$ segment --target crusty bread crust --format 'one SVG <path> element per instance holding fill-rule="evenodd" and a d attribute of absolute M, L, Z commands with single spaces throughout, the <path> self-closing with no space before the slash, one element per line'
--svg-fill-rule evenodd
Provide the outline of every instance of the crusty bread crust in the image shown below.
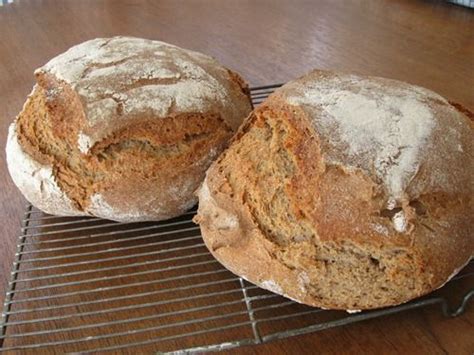
<path fill-rule="evenodd" d="M 200 225 L 205 243 L 216 258 L 231 271 L 262 287 L 308 305 L 336 309 L 369 309 L 402 303 L 440 287 L 469 261 L 474 252 L 474 186 L 474 126 L 464 112 L 429 90 L 392 80 L 320 71 L 313 72 L 282 87 L 252 113 L 234 138 L 232 144 L 211 166 L 199 193 L 199 208 L 196 220 Z"/>
<path fill-rule="evenodd" d="M 87 41 L 58 56 L 36 71 L 37 82 L 22 111 L 10 128 L 7 149 L 8 166 L 13 179 L 27 199 L 45 212 L 61 215 L 91 215 L 121 221 L 162 220 L 181 214 L 197 202 L 194 192 L 204 178 L 204 173 L 210 164 L 224 148 L 236 129 L 252 109 L 247 84 L 235 73 L 222 66 L 210 57 L 162 42 L 128 37 L 115 37 Z"/>

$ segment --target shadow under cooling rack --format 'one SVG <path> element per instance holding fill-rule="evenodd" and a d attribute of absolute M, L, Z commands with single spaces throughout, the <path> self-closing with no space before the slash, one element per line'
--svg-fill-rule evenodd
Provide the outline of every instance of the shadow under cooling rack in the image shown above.
<path fill-rule="evenodd" d="M 156 223 L 117 223 L 96 218 L 76 218 L 48 216 L 28 205 L 22 224 L 10 286 L 7 292 L 1 322 L 0 351 L 27 351 L 82 352 L 115 350 L 177 352 L 214 350 L 259 343 L 329 328 L 419 307 L 439 304 L 446 317 L 461 314 L 473 293 L 474 262 L 470 264 L 443 288 L 425 297 L 400 306 L 354 314 L 337 311 L 328 311 L 304 306 L 259 288 L 230 273 L 213 258 L 204 245 L 198 227 L 192 221 L 194 210 L 174 219 Z M 256 105 L 265 99 L 278 85 L 252 89 L 252 97 Z M 447 303 L 457 305 L 451 309 Z"/>

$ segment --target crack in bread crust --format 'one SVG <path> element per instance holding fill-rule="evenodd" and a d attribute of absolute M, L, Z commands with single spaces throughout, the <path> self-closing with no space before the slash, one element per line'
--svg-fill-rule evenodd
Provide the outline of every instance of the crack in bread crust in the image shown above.
<path fill-rule="evenodd" d="M 89 138 L 91 145 L 102 140 L 118 129 L 120 124 L 144 116 L 152 116 L 156 118 L 165 118 L 175 113 L 205 112 L 219 115 L 235 131 L 251 107 L 247 85 L 237 74 L 222 66 L 213 58 L 162 42 L 121 36 L 108 39 L 100 38 L 88 41 L 73 47 L 64 53 L 54 58 L 35 72 L 39 84 L 45 88 L 55 90 L 63 86 L 67 86 L 73 89 L 81 103 L 84 114 L 84 121 L 80 132 Z"/>
<path fill-rule="evenodd" d="M 347 308 L 364 308 L 370 305 L 366 300 L 368 293 L 376 294 L 378 284 L 396 285 L 398 287 L 386 287 L 377 298 L 385 297 L 387 303 L 398 303 L 404 294 L 420 294 L 427 286 L 422 274 L 417 281 L 409 276 L 417 273 L 416 262 L 413 254 L 403 248 L 385 250 L 369 244 L 362 247 L 346 241 L 320 240 L 319 233 L 327 234 L 323 225 L 318 228 L 313 219 L 319 212 L 317 196 L 305 196 L 300 191 L 303 186 L 309 184 L 327 184 L 323 176 L 328 173 L 334 182 L 334 168 L 324 168 L 317 162 L 306 171 L 306 177 L 301 174 L 302 155 L 310 142 L 309 135 L 298 136 L 296 127 L 291 125 L 292 120 L 282 112 L 262 109 L 252 117 L 252 123 L 245 132 L 235 139 L 232 146 L 218 161 L 217 166 L 220 178 L 228 184 L 226 192 L 237 198 L 242 198 L 242 203 L 248 210 L 254 224 L 258 227 L 258 235 L 271 243 L 271 258 L 294 274 L 300 274 L 304 271 L 306 275 L 305 283 L 300 285 L 311 299 L 318 301 L 320 305 L 331 306 L 325 299 L 332 299 L 339 309 L 344 305 L 342 300 L 350 296 L 352 302 Z M 219 250 L 227 246 L 221 241 L 216 239 L 216 244 L 210 243 L 213 254 L 219 254 Z M 244 171 L 245 179 L 235 171 L 234 166 L 239 166 L 239 171 Z M 331 285 L 336 277 L 340 278 L 340 286 Z M 308 150 L 317 151 L 315 146 Z M 297 296 L 289 293 L 290 298 Z M 359 286 L 355 289 L 354 281 Z M 373 216 L 374 220 L 381 217 Z"/>
<path fill-rule="evenodd" d="M 172 174 L 183 173 L 193 161 L 199 162 L 213 149 L 220 150 L 232 134 L 232 130 L 217 115 L 185 114 L 159 120 L 144 119 L 120 130 L 95 145 L 88 154 L 82 154 L 71 140 L 59 139 L 54 128 L 56 124 L 68 119 L 62 116 L 56 104 L 53 110 L 45 104 L 46 98 L 44 89 L 36 86 L 17 122 L 17 131 L 18 139 L 24 150 L 36 160 L 52 166 L 55 180 L 79 210 L 86 211 L 94 194 L 111 189 L 122 180 L 159 179 L 170 179 L 162 171 L 175 166 L 177 170 Z M 123 164 L 127 161 L 140 161 L 140 167 Z M 75 135 L 74 127 L 69 133 Z M 179 127 L 187 127 L 184 131 Z M 75 121 L 69 117 L 70 122 Z"/>

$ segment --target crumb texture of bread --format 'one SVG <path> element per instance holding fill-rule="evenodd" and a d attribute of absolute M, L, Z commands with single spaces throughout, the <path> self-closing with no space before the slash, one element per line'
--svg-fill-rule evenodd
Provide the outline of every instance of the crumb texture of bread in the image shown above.
<path fill-rule="evenodd" d="M 234 132 L 252 109 L 247 85 L 237 74 L 222 66 L 212 58 L 162 42 L 130 37 L 115 37 L 91 40 L 73 47 L 34 72 L 37 81 L 21 112 L 10 128 L 6 151 L 10 173 L 25 197 L 37 207 L 48 213 L 62 215 L 91 215 L 119 221 L 157 220 L 170 218 L 184 212 L 196 203 L 195 190 L 203 180 L 205 171 L 227 144 Z"/>
<path fill-rule="evenodd" d="M 375 308 L 399 304 L 427 293 L 441 286 L 472 258 L 474 247 L 473 215 L 474 137 L 473 123 L 463 112 L 435 93 L 423 88 L 393 80 L 321 71 L 317 70 L 280 88 L 252 113 L 235 136 L 230 147 L 211 166 L 199 193 L 199 208 L 196 220 L 200 225 L 205 243 L 216 258 L 231 271 L 262 287 L 303 303 L 324 308 L 354 310 Z"/>

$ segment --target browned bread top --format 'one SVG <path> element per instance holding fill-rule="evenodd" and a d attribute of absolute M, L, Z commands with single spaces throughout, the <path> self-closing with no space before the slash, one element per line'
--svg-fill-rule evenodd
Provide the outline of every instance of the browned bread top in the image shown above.
<path fill-rule="evenodd" d="M 229 269 L 259 285 L 310 305 L 347 309 L 365 309 L 401 303 L 439 287 L 471 258 L 474 248 L 473 214 L 474 138 L 473 124 L 465 114 L 442 97 L 426 89 L 393 80 L 321 71 L 315 71 L 282 87 L 252 113 L 237 134 L 231 145 L 211 167 L 199 193 L 200 203 L 197 220 L 209 249 Z"/>
<path fill-rule="evenodd" d="M 184 212 L 197 202 L 193 193 L 204 178 L 204 173 L 212 161 L 224 148 L 239 125 L 252 109 L 247 84 L 235 73 L 229 70 L 210 57 L 162 42 L 128 37 L 115 37 L 107 39 L 97 39 L 81 43 L 55 58 L 36 71 L 37 82 L 22 111 L 10 128 L 7 146 L 7 160 L 10 173 L 15 183 L 30 202 L 45 212 L 62 215 L 91 215 L 122 221 L 157 220 L 169 218 Z"/>

